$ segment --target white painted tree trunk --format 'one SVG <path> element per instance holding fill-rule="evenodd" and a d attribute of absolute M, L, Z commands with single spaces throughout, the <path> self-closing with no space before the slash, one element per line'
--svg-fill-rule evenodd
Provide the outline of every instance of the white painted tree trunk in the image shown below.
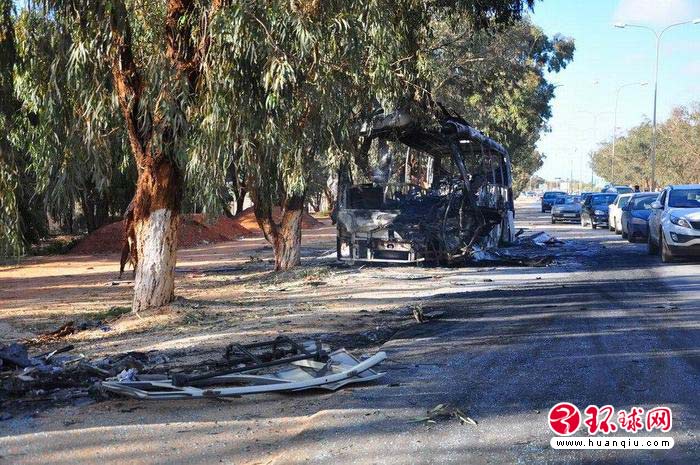
<path fill-rule="evenodd" d="M 137 312 L 144 309 L 166 305 L 174 299 L 174 275 L 176 260 L 178 216 L 168 209 L 160 209 L 150 213 L 148 219 L 136 220 L 135 227 L 138 255 L 138 263 L 134 286 L 133 311 Z"/>

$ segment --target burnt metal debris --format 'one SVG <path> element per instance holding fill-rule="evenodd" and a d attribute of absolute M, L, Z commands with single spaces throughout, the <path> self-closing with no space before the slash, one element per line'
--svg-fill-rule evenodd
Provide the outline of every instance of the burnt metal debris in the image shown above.
<path fill-rule="evenodd" d="M 379 161 L 369 183 L 352 185 L 347 172 L 339 178 L 348 180 L 340 186 L 337 213 L 337 259 L 348 262 L 389 262 L 438 264 L 442 265 L 461 264 L 470 259 L 474 247 L 488 248 L 510 243 L 514 240 L 512 178 L 509 154 L 503 146 L 472 127 L 461 117 L 449 114 L 445 109 L 437 123 L 421 123 L 407 112 L 398 112 L 377 117 L 363 132 L 367 148 L 376 138 Z M 392 171 L 398 154 L 390 149 L 388 141 L 405 145 L 401 167 Z"/>
<path fill-rule="evenodd" d="M 107 391 L 139 399 L 160 400 L 211 397 L 239 397 L 243 395 L 276 392 L 289 392 L 315 389 L 336 390 L 348 384 L 371 381 L 384 375 L 372 369 L 386 358 L 385 352 L 380 352 L 361 362 L 343 349 L 330 352 L 317 341 L 309 341 L 299 344 L 286 337 L 279 337 L 272 341 L 245 345 L 233 344 L 227 348 L 226 355 L 233 367 L 227 369 L 190 375 L 175 374 L 170 377 L 163 375 L 138 375 L 134 370 L 101 383 L 102 388 Z"/>
<path fill-rule="evenodd" d="M 129 352 L 90 360 L 81 354 L 70 354 L 74 347 L 69 345 L 35 356 L 30 356 L 25 344 L 0 345 L 0 407 L 5 408 L 7 403 L 45 401 L 53 403 L 90 396 L 97 400 L 107 399 L 111 394 L 124 395 L 140 399 L 177 399 L 207 397 L 236 397 L 248 394 L 298 391 L 310 389 L 336 390 L 345 385 L 376 380 L 385 374 L 374 370 L 387 356 L 383 351 L 360 361 L 343 349 L 333 351 L 318 341 L 297 342 L 284 335 L 273 340 L 243 345 L 235 343 L 229 345 L 220 360 L 205 360 L 190 366 L 174 366 L 168 357 L 155 351 L 147 352 Z"/>

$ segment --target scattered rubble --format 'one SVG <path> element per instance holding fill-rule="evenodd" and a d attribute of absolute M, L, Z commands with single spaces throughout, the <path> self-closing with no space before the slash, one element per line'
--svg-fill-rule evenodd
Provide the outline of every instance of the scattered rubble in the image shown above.
<path fill-rule="evenodd" d="M 324 389 L 334 391 L 347 384 L 371 381 L 384 375 L 371 369 L 387 357 L 383 351 L 363 361 L 358 360 L 343 349 L 331 352 L 317 341 L 308 341 L 303 344 L 298 344 L 286 337 L 281 336 L 272 341 L 244 345 L 234 344 L 227 347 L 226 356 L 231 366 L 223 370 L 190 374 L 174 373 L 170 377 L 164 376 L 140 375 L 136 369 L 125 370 L 115 377 L 101 383 L 101 387 L 106 391 L 140 399 L 164 400 L 169 399 L 186 399 L 206 397 L 238 397 L 249 394 L 300 391 L 310 389 Z M 282 367 L 274 372 L 272 367 Z"/>
<path fill-rule="evenodd" d="M 473 247 L 470 257 L 472 261 L 484 266 L 500 265 L 505 266 L 516 266 L 539 267 L 547 266 L 552 263 L 557 255 L 545 251 L 547 248 L 559 246 L 565 243 L 545 232 L 539 232 L 525 237 L 518 237 L 513 243 L 506 247 L 490 248 L 482 248 L 478 246 Z"/>
<path fill-rule="evenodd" d="M 56 330 L 44 333 L 32 338 L 25 341 L 28 344 L 36 345 L 48 343 L 57 341 L 64 338 L 69 335 L 73 334 L 79 330 L 76 328 L 73 321 L 69 321 L 61 326 Z"/>
<path fill-rule="evenodd" d="M 458 420 L 463 425 L 469 424 L 474 425 L 479 424 L 460 409 L 449 404 L 438 404 L 437 406 L 427 411 L 426 415 L 418 417 L 412 420 L 414 422 L 424 422 L 427 424 L 433 424 L 440 420 L 444 420 L 454 418 Z"/>
<path fill-rule="evenodd" d="M 335 390 L 347 384 L 365 382 L 379 378 L 384 375 L 372 369 L 387 357 L 383 351 L 361 361 L 342 349 L 333 351 L 318 341 L 309 341 L 299 344 L 283 335 L 272 341 L 244 345 L 230 344 L 220 359 L 202 361 L 192 366 L 174 366 L 168 357 L 155 351 L 145 353 L 135 351 L 88 360 L 83 354 L 73 354 L 74 347 L 69 345 L 35 356 L 29 356 L 26 344 L 16 343 L 0 347 L 0 401 L 6 411 L 5 402 L 21 402 L 46 401 L 52 403 L 82 399 L 89 395 L 97 400 L 108 398 L 113 393 L 139 398 L 158 399 L 205 397 L 226 397 L 265 392 L 284 392 L 314 389 Z"/>

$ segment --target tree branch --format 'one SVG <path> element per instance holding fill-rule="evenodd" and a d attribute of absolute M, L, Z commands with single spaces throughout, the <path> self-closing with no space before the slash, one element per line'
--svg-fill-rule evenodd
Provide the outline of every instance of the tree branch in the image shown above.
<path fill-rule="evenodd" d="M 129 141 L 140 171 L 144 163 L 147 151 L 146 147 L 150 139 L 150 122 L 144 122 L 140 120 L 139 115 L 141 97 L 143 92 L 143 83 L 134 59 L 132 49 L 131 31 L 128 21 L 127 11 L 123 0 L 116 0 L 111 2 L 110 17 L 110 25 L 113 51 L 112 64 L 112 74 L 117 93 L 119 104 L 125 119 Z"/>

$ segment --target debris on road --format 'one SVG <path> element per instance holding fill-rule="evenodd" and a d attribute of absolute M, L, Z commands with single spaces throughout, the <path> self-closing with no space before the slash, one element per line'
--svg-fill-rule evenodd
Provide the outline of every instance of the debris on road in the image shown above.
<path fill-rule="evenodd" d="M 474 425 L 479 424 L 460 409 L 449 404 L 438 404 L 437 406 L 427 411 L 426 415 L 418 417 L 412 420 L 412 422 L 417 422 L 436 423 L 440 420 L 445 420 L 451 418 L 455 418 L 463 425 L 469 424 Z"/>
<path fill-rule="evenodd" d="M 74 333 L 78 331 L 78 328 L 76 328 L 73 321 L 70 321 L 60 326 L 57 330 L 44 333 L 32 338 L 25 341 L 28 344 L 36 345 L 54 342 Z"/>
<path fill-rule="evenodd" d="M 485 266 L 495 265 L 508 266 L 542 267 L 547 266 L 554 261 L 555 255 L 548 253 L 542 253 L 543 249 L 564 244 L 564 242 L 543 231 L 524 237 L 518 237 L 513 243 L 506 247 L 500 247 L 482 248 L 478 246 L 474 246 L 470 255 L 472 261 Z"/>
<path fill-rule="evenodd" d="M 548 265 L 554 260 L 554 256 L 549 254 L 518 253 L 508 248 L 504 248 L 482 249 L 476 246 L 472 252 L 471 257 L 473 261 L 483 266 L 491 266 L 495 265 L 506 266 L 543 267 Z"/>
<path fill-rule="evenodd" d="M 10 366 L 8 368 L 24 368 L 30 366 L 31 362 L 28 356 L 26 346 L 18 343 L 13 343 L 8 346 L 0 346 L 0 367 Z"/>
<path fill-rule="evenodd" d="M 107 380 L 101 383 L 102 388 L 106 391 L 140 399 L 184 399 L 208 397 L 238 397 L 243 395 L 276 392 L 293 392 L 311 389 L 324 389 L 333 391 L 348 384 L 375 380 L 385 375 L 372 369 L 387 357 L 383 351 L 361 362 L 343 349 L 330 352 L 317 341 L 308 341 L 301 345 L 285 337 L 279 337 L 272 341 L 244 345 L 232 344 L 227 348 L 226 355 L 231 367 L 223 370 L 186 375 L 179 373 L 169 376 L 138 375 L 136 370 L 122 373 L 116 378 Z M 274 372 L 271 367 L 282 367 Z"/>
<path fill-rule="evenodd" d="M 541 246 L 546 246 L 563 245 L 565 241 L 562 241 L 544 231 L 539 232 L 518 240 L 516 244 L 522 245 L 526 245 L 528 243 Z"/>

